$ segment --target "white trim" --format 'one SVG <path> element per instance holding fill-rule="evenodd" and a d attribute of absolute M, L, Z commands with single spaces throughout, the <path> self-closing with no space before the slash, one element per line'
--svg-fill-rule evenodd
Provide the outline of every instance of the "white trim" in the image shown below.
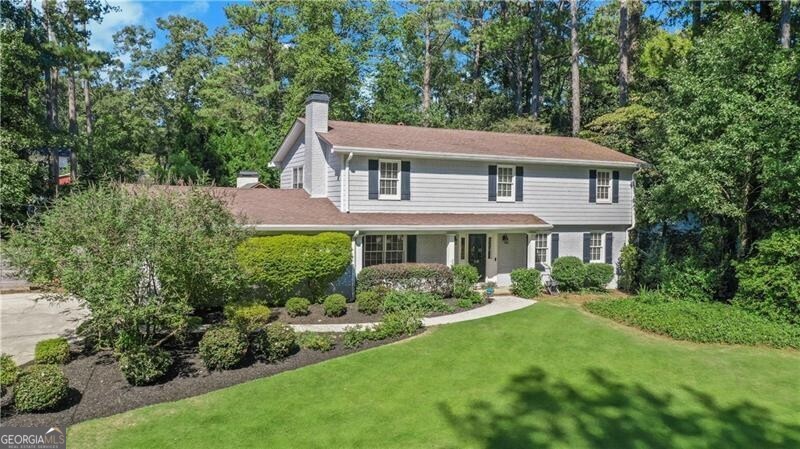
<path fill-rule="evenodd" d="M 613 182 L 613 173 L 611 170 L 598 169 L 596 170 L 595 187 L 595 199 L 596 203 L 607 204 L 612 203 L 614 191 L 613 190 L 614 187 Z M 599 191 L 600 185 L 599 181 L 600 177 L 600 173 L 608 173 L 608 197 L 602 200 L 599 195 Z"/>
<path fill-rule="evenodd" d="M 423 151 L 354 147 L 332 145 L 332 152 L 350 152 L 360 155 L 389 156 L 388 157 L 408 158 L 412 157 L 434 159 L 466 160 L 513 163 L 530 163 L 548 165 L 567 165 L 591 167 L 611 167 L 636 168 L 646 164 L 645 163 L 573 159 L 534 157 L 525 157 L 484 154 L 463 154 Z"/>
<path fill-rule="evenodd" d="M 379 159 L 378 166 L 378 200 L 391 200 L 393 201 L 401 199 L 401 161 L 394 159 Z M 384 180 L 381 169 L 383 164 L 396 164 L 397 167 L 395 179 L 385 178 L 386 180 L 395 181 L 396 183 L 396 193 L 392 195 L 390 194 L 385 194 L 381 193 L 381 181 Z"/>
<path fill-rule="evenodd" d="M 516 192 L 516 167 L 511 165 L 497 165 L 496 182 L 495 188 L 496 190 L 496 202 L 511 203 L 515 202 Z M 500 191 L 500 169 L 511 169 L 511 184 L 510 195 L 506 197 L 501 197 L 499 193 Z"/>
<path fill-rule="evenodd" d="M 400 263 L 407 263 L 407 247 L 408 235 L 406 234 L 388 233 L 390 234 L 367 234 L 362 237 L 365 239 L 369 237 L 381 237 L 382 245 L 381 252 L 381 264 L 393 263 L 391 264 Z M 387 262 L 386 259 L 387 251 L 386 247 L 387 247 L 388 236 L 400 236 L 402 239 L 402 258 L 400 262 Z M 366 261 L 366 249 L 367 243 L 364 239 L 363 245 L 363 260 Z M 395 249 L 391 252 L 397 252 Z M 362 266 L 368 266 L 362 264 Z"/>
<path fill-rule="evenodd" d="M 263 224 L 247 224 L 242 227 L 259 232 L 286 231 L 306 232 L 319 231 L 332 231 L 391 232 L 423 232 L 440 233 L 450 231 L 510 231 L 529 230 L 550 229 L 554 226 L 549 224 L 533 225 L 332 225 L 316 224 L 312 225 L 302 224 L 283 224 L 279 225 Z"/>
<path fill-rule="evenodd" d="M 278 150 L 271 160 L 268 165 L 270 167 L 277 167 L 282 163 L 284 158 L 291 149 L 294 143 L 300 136 L 304 130 L 305 126 L 299 119 L 296 119 L 290 130 L 287 134 Z"/>

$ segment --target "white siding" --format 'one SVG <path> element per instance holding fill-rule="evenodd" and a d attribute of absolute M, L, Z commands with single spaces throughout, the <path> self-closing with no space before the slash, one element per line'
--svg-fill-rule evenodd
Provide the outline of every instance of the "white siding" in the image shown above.
<path fill-rule="evenodd" d="M 527 235 L 518 233 L 510 234 L 497 233 L 498 240 L 497 245 L 497 274 L 494 280 L 499 286 L 507 286 L 511 284 L 510 275 L 511 271 L 517 268 L 525 268 L 527 261 Z M 503 243 L 502 238 L 503 234 L 508 236 L 508 243 Z"/>
<path fill-rule="evenodd" d="M 524 165 L 524 201 L 507 203 L 488 201 L 488 162 L 421 159 L 411 159 L 411 199 L 407 201 L 368 200 L 368 178 L 367 157 L 358 156 L 351 161 L 350 206 L 352 212 L 442 212 L 465 213 L 532 213 L 552 224 L 585 224 L 602 225 L 629 224 L 631 216 L 631 187 L 632 169 L 620 169 L 619 202 L 611 204 L 589 203 L 589 170 L 594 167 L 580 167 L 537 165 Z"/>
<path fill-rule="evenodd" d="M 595 227 L 555 226 L 552 232 L 559 234 L 559 257 L 570 256 L 574 256 L 583 259 L 583 234 L 589 232 L 599 232 L 606 233 L 610 232 L 613 234 L 612 241 L 612 264 L 615 268 L 615 276 L 608 288 L 616 288 L 617 277 L 616 272 L 617 263 L 623 246 L 625 242 L 625 229 L 620 227 L 603 227 L 599 226 Z"/>
<path fill-rule="evenodd" d="M 417 241 L 416 245 L 417 251 L 417 263 L 435 263 L 446 264 L 447 252 L 447 238 L 446 234 L 436 234 L 428 235 L 422 234 L 417 236 Z"/>
<path fill-rule="evenodd" d="M 284 162 L 281 173 L 280 182 L 280 189 L 292 189 L 292 169 L 296 167 L 303 167 L 305 164 L 305 146 L 303 143 L 303 139 L 301 136 L 294 144 L 292 149 L 284 160 Z M 304 187 L 307 185 L 304 180 Z"/>
<path fill-rule="evenodd" d="M 341 168 L 343 164 L 342 159 L 343 155 L 339 153 L 333 153 L 325 149 L 328 156 L 327 171 L 327 188 L 328 198 L 333 202 L 335 206 L 341 210 L 341 176 L 342 172 Z"/>

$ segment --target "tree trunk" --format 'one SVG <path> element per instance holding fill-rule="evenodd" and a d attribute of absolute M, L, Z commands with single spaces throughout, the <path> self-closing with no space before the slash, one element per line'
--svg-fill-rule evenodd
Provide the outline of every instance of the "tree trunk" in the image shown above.
<path fill-rule="evenodd" d="M 521 43 L 518 38 L 514 48 L 514 79 L 515 83 L 514 98 L 515 109 L 517 116 L 523 116 L 524 99 L 524 92 L 523 58 L 521 48 Z"/>
<path fill-rule="evenodd" d="M 692 31 L 693 37 L 697 37 L 699 35 L 701 27 L 702 7 L 702 1 L 698 0 L 691 1 L 692 5 Z"/>
<path fill-rule="evenodd" d="M 790 40 L 791 4 L 791 0 L 782 0 L 781 3 L 780 32 L 780 40 L 782 48 L 790 48 Z"/>
<path fill-rule="evenodd" d="M 474 42 L 473 57 L 473 66 L 471 76 L 472 81 L 477 81 L 481 79 L 482 69 L 482 44 L 483 42 L 481 37 Z M 484 9 L 484 2 L 482 0 L 477 3 L 471 22 L 472 30 L 474 30 L 482 28 Z"/>
<path fill-rule="evenodd" d="M 535 0 L 532 8 L 533 18 L 533 31 L 531 71 L 531 116 L 534 120 L 539 118 L 541 102 L 541 68 L 540 55 L 542 39 L 541 12 L 541 0 Z"/>
<path fill-rule="evenodd" d="M 579 62 L 578 25 L 578 0 L 571 0 L 570 4 L 571 16 L 571 78 L 572 112 L 572 135 L 577 136 L 580 130 L 581 113 L 580 106 L 580 85 Z"/>
<path fill-rule="evenodd" d="M 91 148 L 91 140 L 93 132 L 93 125 L 92 102 L 90 92 L 90 83 L 89 79 L 90 73 L 90 68 L 87 64 L 85 68 L 86 72 L 86 76 L 83 81 L 84 99 L 86 122 L 87 148 Z M 84 43 L 84 50 L 86 51 L 88 46 L 88 41 Z M 84 21 L 83 27 L 85 33 L 86 31 L 86 23 Z"/>
<path fill-rule="evenodd" d="M 55 196 L 58 194 L 58 180 L 59 170 L 58 151 L 51 137 L 58 132 L 58 106 L 57 102 L 58 92 L 58 83 L 59 73 L 52 55 L 48 55 L 49 57 L 47 72 L 45 75 L 47 104 L 47 121 L 51 133 L 49 157 L 49 166 L 51 187 Z M 43 6 L 45 18 L 45 25 L 49 44 L 54 47 L 57 45 L 55 33 L 53 12 L 55 5 L 50 3 L 53 0 L 43 0 Z"/>
<path fill-rule="evenodd" d="M 628 18 L 628 0 L 620 0 L 618 37 L 619 53 L 619 72 L 618 76 L 619 90 L 619 106 L 626 106 L 628 102 L 629 70 L 628 66 L 629 58 L 629 41 Z"/>
<path fill-rule="evenodd" d="M 423 96 L 422 101 L 422 113 L 427 113 L 430 107 L 431 93 L 431 53 L 430 55 L 431 47 L 431 38 L 430 23 L 426 21 L 424 32 L 424 61 L 422 91 Z"/>
<path fill-rule="evenodd" d="M 70 154 L 69 158 L 70 168 L 70 177 L 73 182 L 77 179 L 77 140 L 78 132 L 77 109 L 77 95 L 76 82 L 74 74 L 74 70 L 70 67 L 68 74 L 68 108 L 69 132 L 71 137 Z"/>

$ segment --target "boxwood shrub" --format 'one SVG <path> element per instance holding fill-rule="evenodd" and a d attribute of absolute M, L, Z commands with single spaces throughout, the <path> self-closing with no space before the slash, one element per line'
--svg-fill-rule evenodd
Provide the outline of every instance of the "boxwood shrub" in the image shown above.
<path fill-rule="evenodd" d="M 614 269 L 612 265 L 603 263 L 591 263 L 585 265 L 585 272 L 584 287 L 591 290 L 599 291 L 603 291 L 606 289 L 606 285 L 613 279 Z"/>
<path fill-rule="evenodd" d="M 383 296 L 379 291 L 373 290 L 367 290 L 363 291 L 357 292 L 356 297 L 356 303 L 359 311 L 366 314 L 375 314 L 379 312 L 382 306 Z"/>
<path fill-rule="evenodd" d="M 117 356 L 120 369 L 127 381 L 132 385 L 143 385 L 152 384 L 164 376 L 172 365 L 173 360 L 169 352 L 160 348 L 146 347 L 142 346 L 137 348 L 127 350 L 118 354 Z"/>
<path fill-rule="evenodd" d="M 245 333 L 250 333 L 262 328 L 268 324 L 270 317 L 270 310 L 266 305 L 255 303 L 250 304 L 232 304 L 225 307 L 225 315 L 230 324 L 236 327 Z"/>
<path fill-rule="evenodd" d="M 557 258 L 553 264 L 551 276 L 558 282 L 560 290 L 567 291 L 579 291 L 584 285 L 586 273 L 584 264 L 581 259 L 571 256 Z"/>
<path fill-rule="evenodd" d="M 262 288 L 271 294 L 276 302 L 281 302 L 295 292 L 306 291 L 314 301 L 319 301 L 333 282 L 343 274 L 351 262 L 351 238 L 344 233 L 322 233 L 317 235 L 301 235 L 291 234 L 262 237 L 255 237 L 248 239 L 237 248 L 237 259 L 247 280 L 252 284 Z"/>
<path fill-rule="evenodd" d="M 0 354 L 0 389 L 4 392 L 6 388 L 14 384 L 19 376 L 19 369 L 9 354 Z"/>
<path fill-rule="evenodd" d="M 199 344 L 199 353 L 207 368 L 211 370 L 224 369 L 229 369 L 239 364 L 247 353 L 248 343 L 245 334 L 240 330 L 234 327 L 228 326 L 219 326 L 208 330 L 202 338 Z"/>
<path fill-rule="evenodd" d="M 510 275 L 512 283 L 511 290 L 515 295 L 525 298 L 533 298 L 539 295 L 542 290 L 541 276 L 538 270 L 531 268 L 519 268 L 513 270 Z"/>
<path fill-rule="evenodd" d="M 59 366 L 50 364 L 33 365 L 20 376 L 14 388 L 14 402 L 17 410 L 24 413 L 50 410 L 57 406 L 68 396 L 68 380 Z"/>
<path fill-rule="evenodd" d="M 40 341 L 36 344 L 34 358 L 35 362 L 41 364 L 55 364 L 59 365 L 67 362 L 70 355 L 70 349 L 68 341 L 64 337 L 59 337 Z"/>
<path fill-rule="evenodd" d="M 452 267 L 453 277 L 453 296 L 456 298 L 466 298 L 471 297 L 474 290 L 474 285 L 479 281 L 479 273 L 476 267 L 468 264 L 457 264 Z"/>
<path fill-rule="evenodd" d="M 288 315 L 293 317 L 309 315 L 310 311 L 309 309 L 310 305 L 310 301 L 308 299 L 300 297 L 293 297 L 286 301 L 285 308 Z"/>
<path fill-rule="evenodd" d="M 440 264 L 414 263 L 406 263 L 402 264 L 387 264 L 375 265 L 364 268 L 358 275 L 358 290 L 360 291 L 384 288 L 389 290 L 412 291 L 437 294 L 442 297 L 450 297 L 453 292 L 453 273 L 446 265 Z"/>
<path fill-rule="evenodd" d="M 346 299 L 343 295 L 339 294 L 331 294 L 324 300 L 323 304 L 324 314 L 330 317 L 336 317 L 341 316 L 345 314 L 347 309 L 346 306 Z"/>
<path fill-rule="evenodd" d="M 260 359 L 270 361 L 275 361 L 285 358 L 297 349 L 297 339 L 295 331 L 289 326 L 283 323 L 277 322 L 273 322 L 268 325 L 262 330 L 252 336 L 252 350 L 254 355 Z"/>

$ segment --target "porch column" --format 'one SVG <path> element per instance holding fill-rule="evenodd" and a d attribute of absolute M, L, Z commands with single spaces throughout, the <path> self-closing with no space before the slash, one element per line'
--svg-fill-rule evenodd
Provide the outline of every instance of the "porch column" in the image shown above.
<path fill-rule="evenodd" d="M 535 233 L 527 233 L 528 242 L 527 247 L 527 268 L 535 268 Z"/>
<path fill-rule="evenodd" d="M 354 269 L 356 275 L 362 270 L 363 266 L 363 235 L 359 235 L 354 238 L 353 244 L 353 249 L 354 253 L 353 257 Z"/>
<path fill-rule="evenodd" d="M 451 267 L 455 265 L 455 234 L 447 234 L 446 258 L 447 266 Z"/>

